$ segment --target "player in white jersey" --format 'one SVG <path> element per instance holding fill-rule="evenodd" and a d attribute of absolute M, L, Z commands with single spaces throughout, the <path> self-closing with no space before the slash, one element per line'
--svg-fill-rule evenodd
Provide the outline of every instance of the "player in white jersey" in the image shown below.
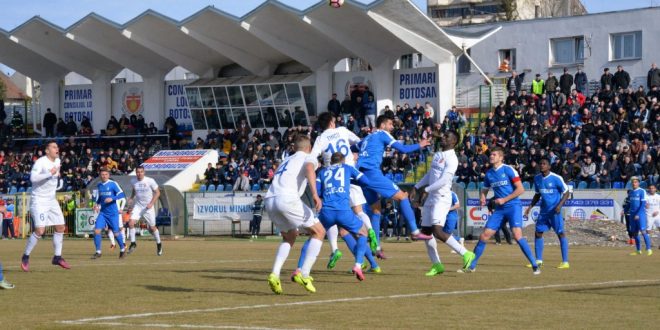
<path fill-rule="evenodd" d="M 277 294 L 282 294 L 280 276 L 281 268 L 286 260 L 298 234 L 298 227 L 304 227 L 309 231 L 310 237 L 306 256 L 301 270 L 302 276 L 300 283 L 307 291 L 312 292 L 316 291 L 312 283 L 313 279 L 309 276 L 312 267 L 320 251 L 325 234 L 325 230 L 316 217 L 313 210 L 306 206 L 301 199 L 308 184 L 310 188 L 316 211 L 320 211 L 322 204 L 317 192 L 315 171 L 318 164 L 316 158 L 310 155 L 311 145 L 309 137 L 301 135 L 295 139 L 296 153 L 284 159 L 278 168 L 273 178 L 272 183 L 265 197 L 265 208 L 271 220 L 281 232 L 283 240 L 278 249 L 272 271 L 268 278 L 269 285 L 272 291 Z"/>
<path fill-rule="evenodd" d="M 459 139 L 458 135 L 453 129 L 442 134 L 440 143 L 442 150 L 435 153 L 432 161 L 431 168 L 411 192 L 411 199 L 415 198 L 415 190 L 425 187 L 424 191 L 428 194 L 422 209 L 422 233 L 429 235 L 433 234 L 437 238 L 444 242 L 456 252 L 463 257 L 464 265 L 469 265 L 474 258 L 474 254 L 461 245 L 453 236 L 443 230 L 447 217 L 452 205 L 452 193 L 451 189 L 455 173 L 458 167 L 458 160 L 454 150 Z M 441 262 L 437 249 L 437 244 L 435 239 L 425 241 L 428 255 L 432 262 L 431 270 L 425 275 L 434 276 L 444 272 L 444 266 Z"/>
<path fill-rule="evenodd" d="M 646 213 L 647 219 L 650 229 L 655 230 L 660 230 L 660 196 L 657 192 L 656 185 L 652 184 L 648 186 L 648 193 L 646 197 L 646 206 L 647 204 Z"/>
<path fill-rule="evenodd" d="M 143 166 L 136 167 L 136 179 L 132 179 L 133 190 L 128 203 L 133 205 L 130 214 L 130 219 L 128 224 L 131 243 L 128 252 L 129 254 L 133 252 L 137 246 L 135 238 L 135 224 L 141 217 L 147 222 L 150 232 L 156 241 L 157 249 L 157 255 L 162 255 L 162 245 L 158 229 L 156 226 L 156 213 L 154 207 L 160 196 L 159 186 L 154 179 L 145 176 L 145 170 Z"/>
<path fill-rule="evenodd" d="M 48 226 L 55 226 L 55 231 L 53 237 L 54 256 L 51 263 L 66 269 L 70 268 L 69 264 L 62 257 L 62 252 L 63 236 L 65 229 L 64 217 L 56 198 L 56 193 L 60 176 L 60 168 L 59 149 L 56 141 L 50 141 L 45 144 L 45 156 L 40 157 L 33 165 L 31 172 L 30 179 L 33 187 L 30 197 L 30 210 L 33 222 L 33 226 L 34 230 L 28 239 L 21 263 L 21 269 L 26 272 L 29 271 L 29 256 Z"/>
<path fill-rule="evenodd" d="M 332 153 L 339 152 L 345 157 L 345 164 L 355 167 L 355 159 L 349 147 L 361 141 L 359 137 L 344 127 L 336 127 L 335 118 L 330 112 L 326 112 L 319 115 L 318 124 L 323 131 L 321 135 L 316 138 L 311 154 L 315 157 L 322 156 L 323 162 L 325 166 L 330 166 Z M 368 229 L 371 248 L 373 252 L 379 251 L 378 245 L 378 241 L 375 236 L 369 217 L 363 210 L 362 206 L 366 201 L 361 188 L 358 185 L 350 184 L 350 205 L 356 215 L 361 219 Z M 328 262 L 327 269 L 333 269 L 337 261 L 341 258 L 342 254 L 337 245 L 338 229 L 336 225 L 329 228 L 327 232 L 328 240 L 331 246 L 332 253 Z M 349 232 L 342 230 L 341 237 L 345 236 Z"/>

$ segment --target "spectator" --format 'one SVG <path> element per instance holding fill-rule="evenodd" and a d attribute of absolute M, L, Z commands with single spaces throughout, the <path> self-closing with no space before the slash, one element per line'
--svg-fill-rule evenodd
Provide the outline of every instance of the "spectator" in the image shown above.
<path fill-rule="evenodd" d="M 577 66 L 577 71 L 574 78 L 575 88 L 577 91 L 585 95 L 589 95 L 588 86 L 588 79 L 586 73 L 583 72 L 581 66 Z"/>
<path fill-rule="evenodd" d="M 252 207 L 253 214 L 253 218 L 250 223 L 250 227 L 251 237 L 257 239 L 259 234 L 263 211 L 264 207 L 264 203 L 261 195 L 257 195 L 256 200 Z"/>
<path fill-rule="evenodd" d="M 2 214 L 2 239 L 15 239 L 16 235 L 14 231 L 14 226 L 13 222 L 15 210 L 14 207 L 13 200 L 10 196 L 6 201 L 0 199 L 0 206 L 6 206 Z"/>
<path fill-rule="evenodd" d="M 560 78 L 560 84 L 559 82 L 561 92 L 568 97 L 571 93 L 572 85 L 573 87 L 574 80 L 573 76 L 568 72 L 568 68 L 563 69 L 564 73 Z"/>
<path fill-rule="evenodd" d="M 660 87 L 660 69 L 658 69 L 657 65 L 655 62 L 651 64 L 651 68 L 648 73 L 647 76 L 647 88 L 650 92 L 654 87 Z"/>
<path fill-rule="evenodd" d="M 46 137 L 54 137 L 55 135 L 55 126 L 57 123 L 57 116 L 53 113 L 51 112 L 51 108 L 47 108 L 46 113 L 47 114 L 44 114 L 43 122 L 43 126 L 45 130 Z"/>
<path fill-rule="evenodd" d="M 66 126 L 64 134 L 66 136 L 73 136 L 77 135 L 78 129 L 77 125 L 76 124 L 73 120 L 73 117 L 69 117 L 67 120 Z"/>
<path fill-rule="evenodd" d="M 332 97 L 328 102 L 327 109 L 327 111 L 332 113 L 335 117 L 339 116 L 341 112 L 341 104 L 337 99 L 337 94 L 333 92 Z"/>
<path fill-rule="evenodd" d="M 600 82 L 601 84 L 601 91 L 603 88 L 604 90 L 606 85 L 612 86 L 613 81 L 614 77 L 609 71 L 609 68 L 604 68 L 604 72 L 601 76 Z"/>
<path fill-rule="evenodd" d="M 625 71 L 621 65 L 617 65 L 617 72 L 614 74 L 612 86 L 614 90 L 618 90 L 620 88 L 625 89 L 623 90 L 627 89 L 630 84 L 631 80 L 630 75 Z"/>
<path fill-rule="evenodd" d="M 532 82 L 532 86 L 531 90 L 534 95 L 538 97 L 541 97 L 545 92 L 545 81 L 542 79 L 540 74 L 536 74 L 535 78 Z"/>
<path fill-rule="evenodd" d="M 507 90 L 517 96 L 522 89 L 522 83 L 524 79 L 525 73 L 523 72 L 522 74 L 518 75 L 516 71 L 514 70 L 511 75 L 507 80 L 506 85 Z"/>

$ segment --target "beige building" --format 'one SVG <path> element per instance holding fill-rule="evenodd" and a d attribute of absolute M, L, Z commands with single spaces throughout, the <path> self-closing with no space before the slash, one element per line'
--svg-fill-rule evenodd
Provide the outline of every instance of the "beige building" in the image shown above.
<path fill-rule="evenodd" d="M 588 13 L 580 0 L 470 0 L 427 0 L 427 6 L 428 14 L 439 26 L 447 26 L 466 25 L 501 21 L 524 20 L 538 18 L 572 16 L 583 15 Z"/>

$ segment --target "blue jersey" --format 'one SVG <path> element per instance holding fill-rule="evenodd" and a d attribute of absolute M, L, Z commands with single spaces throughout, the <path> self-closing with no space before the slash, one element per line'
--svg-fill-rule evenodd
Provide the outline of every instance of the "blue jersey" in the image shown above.
<path fill-rule="evenodd" d="M 336 164 L 321 169 L 317 176 L 317 190 L 320 196 L 323 200 L 323 209 L 334 210 L 351 210 L 350 203 L 350 190 L 351 178 L 364 184 L 363 174 L 358 171 L 355 167 L 344 164 Z"/>
<path fill-rule="evenodd" d="M 522 181 L 515 169 L 508 165 L 504 164 L 497 168 L 492 168 L 486 172 L 484 180 L 484 188 L 490 188 L 494 191 L 495 198 L 503 198 L 513 193 L 515 189 L 514 183 Z M 520 199 L 517 197 L 504 204 L 507 205 L 521 205 Z"/>
<path fill-rule="evenodd" d="M 101 206 L 100 213 L 111 214 L 119 214 L 119 210 L 116 201 L 126 197 L 123 191 L 116 182 L 112 180 L 108 180 L 106 183 L 99 182 L 97 186 L 98 191 L 98 195 L 96 203 Z M 105 199 L 109 197 L 113 200 L 109 203 L 105 203 Z"/>
<path fill-rule="evenodd" d="M 568 188 L 562 178 L 557 174 L 550 172 L 549 175 L 545 177 L 541 174 L 536 175 L 534 179 L 535 191 L 536 193 L 541 195 L 540 214 L 548 214 L 553 213 L 563 196 L 568 190 Z"/>
<path fill-rule="evenodd" d="M 645 214 L 646 192 L 643 188 L 638 188 L 633 190 L 629 191 L 628 195 L 629 205 L 629 211 L 631 216 L 640 216 L 640 218 Z"/>
<path fill-rule="evenodd" d="M 391 147 L 403 153 L 408 153 L 416 151 L 420 149 L 418 144 L 412 145 L 404 145 L 396 140 L 390 133 L 382 130 L 377 130 L 366 137 L 359 143 L 360 149 L 359 158 L 357 164 L 357 168 L 377 169 L 380 170 L 380 168 L 386 147 Z"/>
<path fill-rule="evenodd" d="M 449 211 L 446 217 L 447 221 L 452 220 L 458 220 L 458 214 L 457 210 L 453 210 Z M 451 195 L 452 193 L 452 201 L 451 206 L 454 207 L 458 202 L 458 197 L 452 190 Z"/>

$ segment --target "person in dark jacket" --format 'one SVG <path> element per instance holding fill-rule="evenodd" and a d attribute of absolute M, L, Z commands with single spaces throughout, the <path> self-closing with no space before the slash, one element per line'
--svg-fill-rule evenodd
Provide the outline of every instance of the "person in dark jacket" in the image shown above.
<path fill-rule="evenodd" d="M 337 99 L 337 94 L 333 92 L 331 100 L 328 101 L 327 110 L 332 113 L 335 117 L 339 116 L 341 111 L 341 104 Z"/>
<path fill-rule="evenodd" d="M 609 72 L 609 68 L 604 68 L 604 72 L 600 80 L 601 86 L 601 90 L 605 89 L 606 84 L 607 85 L 612 86 L 613 79 L 613 75 Z"/>
<path fill-rule="evenodd" d="M 572 88 L 572 86 L 574 82 L 573 76 L 569 73 L 568 72 L 568 68 L 564 68 L 564 73 L 560 78 L 560 84 L 559 84 L 561 92 L 568 97 L 570 96 Z"/>
<path fill-rule="evenodd" d="M 506 83 L 507 89 L 510 92 L 514 92 L 515 95 L 518 96 L 518 93 L 521 91 L 522 87 L 522 83 L 524 80 L 525 73 L 524 72 L 519 75 L 518 75 L 516 71 L 514 70 L 511 75 L 508 79 Z"/>
<path fill-rule="evenodd" d="M 659 70 L 656 64 L 657 63 L 652 63 L 651 68 L 648 73 L 647 76 L 647 88 L 650 92 L 651 91 L 653 86 L 660 86 L 660 68 Z"/>
<path fill-rule="evenodd" d="M 617 71 L 614 75 L 613 80 L 613 90 L 617 92 L 619 88 L 627 89 L 630 84 L 631 80 L 630 75 L 625 71 L 621 65 L 620 65 L 618 66 L 617 67 Z"/>
<path fill-rule="evenodd" d="M 585 72 L 583 72 L 581 67 L 579 66 L 578 65 L 577 71 L 574 78 L 574 81 L 577 91 L 585 95 L 589 95 L 588 92 L 588 78 Z"/>
<path fill-rule="evenodd" d="M 44 128 L 46 133 L 46 137 L 54 137 L 55 135 L 55 126 L 57 122 L 57 116 L 53 113 L 51 112 L 51 108 L 47 108 L 46 113 L 44 116 L 43 123 Z"/>

